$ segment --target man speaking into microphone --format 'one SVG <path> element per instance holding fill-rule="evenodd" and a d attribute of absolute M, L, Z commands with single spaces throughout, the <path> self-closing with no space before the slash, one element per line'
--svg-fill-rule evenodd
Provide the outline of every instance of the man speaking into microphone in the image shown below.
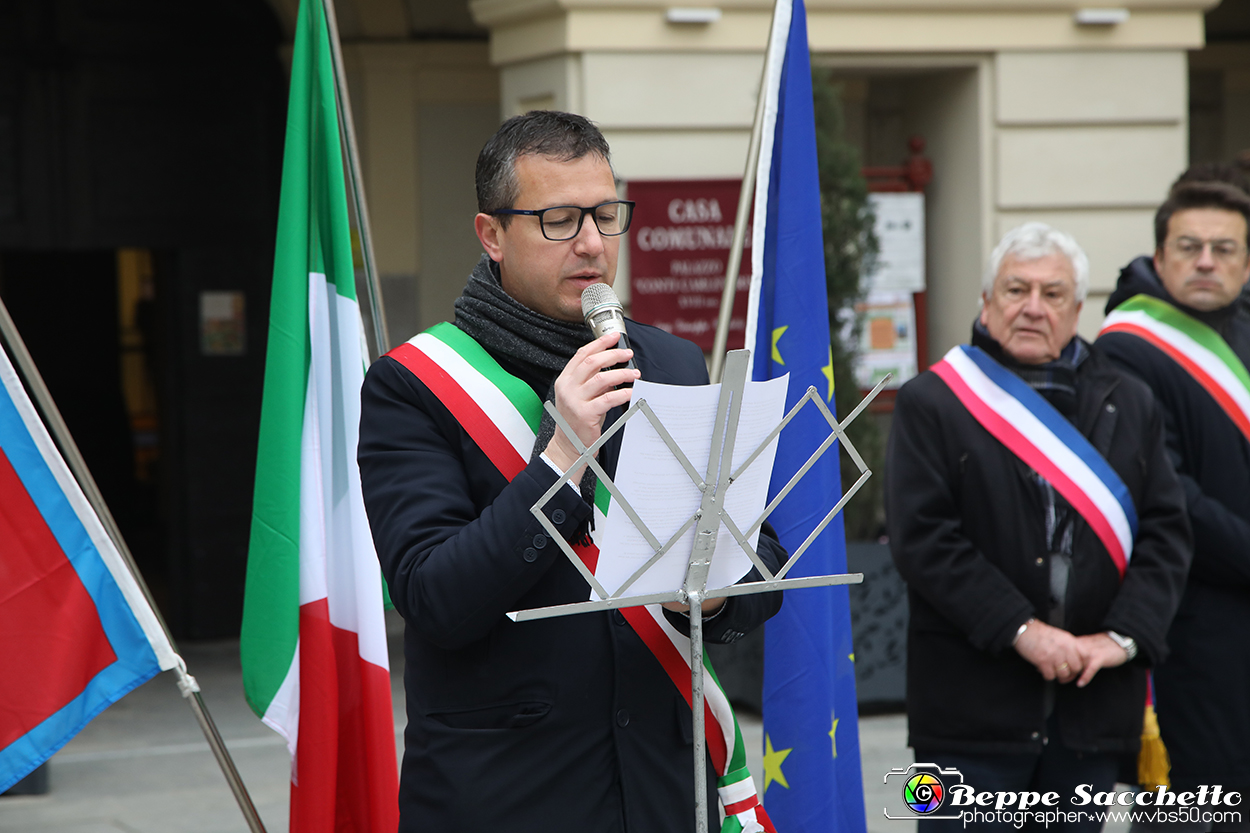
<path fill-rule="evenodd" d="M 440 324 L 383 357 L 370 369 L 363 389 L 359 458 L 366 507 L 390 596 L 405 621 L 407 727 L 400 789 L 401 831 L 570 830 L 660 833 L 689 830 L 694 807 L 691 710 L 653 651 L 655 637 L 618 610 L 514 624 L 506 612 L 587 600 L 589 586 L 529 510 L 580 454 L 541 406 L 550 400 L 587 446 L 625 410 L 636 378 L 676 385 L 706 385 L 707 369 L 698 346 L 654 328 L 628 321 L 629 350 L 619 346 L 615 327 L 596 339 L 583 319 L 582 298 L 588 287 L 613 285 L 621 237 L 629 228 L 633 203 L 618 199 L 606 141 L 594 125 L 576 114 L 539 111 L 509 119 L 485 145 L 477 161 L 475 231 L 485 251 L 455 305 L 455 324 Z M 597 477 L 584 465 L 543 509 L 551 524 L 573 545 L 589 546 Z M 768 593 L 705 603 L 705 640 L 732 642 L 777 612 L 781 596 Z M 774 569 L 785 556 L 774 536 L 760 536 L 759 554 Z M 619 433 L 599 450 L 599 463 L 612 475 L 621 443 Z M 655 623 L 689 633 L 685 614 L 670 609 Z"/>

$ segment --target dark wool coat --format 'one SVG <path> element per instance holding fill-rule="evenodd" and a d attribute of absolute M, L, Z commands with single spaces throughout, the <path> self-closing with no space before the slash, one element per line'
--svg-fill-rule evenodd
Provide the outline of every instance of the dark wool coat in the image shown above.
<path fill-rule="evenodd" d="M 1032 617 L 1046 621 L 1050 612 L 1049 563 L 1041 492 L 1032 470 L 983 428 L 937 375 L 928 370 L 904 385 L 898 394 L 886 459 L 886 509 L 891 548 L 897 568 L 909 587 L 908 684 L 909 744 L 929 750 L 968 753 L 1039 753 L 1046 738 L 1045 678 L 1010 646 L 1019 626 Z M 1139 517 L 1139 531 L 1124 581 L 1103 545 L 1083 518 L 1076 518 L 1065 627 L 1077 636 L 1110 630 L 1135 638 L 1141 652 L 1135 662 L 1100 671 L 1086 688 L 1053 684 L 1060 739 L 1066 746 L 1081 751 L 1122 752 L 1138 748 L 1145 697 L 1145 665 L 1166 655 L 1165 632 L 1180 599 L 1191 543 L 1181 490 L 1165 452 L 1161 418 L 1145 385 L 1116 371 L 1096 347 L 1078 367 L 1075 424 L 1115 469 L 1130 491 Z"/>
<path fill-rule="evenodd" d="M 394 604 L 405 620 L 407 723 L 400 786 L 401 831 L 453 833 L 571 830 L 658 833 L 689 830 L 694 808 L 691 711 L 654 656 L 617 611 L 520 623 L 504 618 L 507 611 L 587 600 L 588 586 L 528 510 L 558 478 L 545 462 L 536 458 L 509 484 L 423 382 L 395 361 L 384 357 L 371 367 L 363 388 L 359 456 L 364 496 L 376 546 Z M 694 344 L 632 321 L 627 328 L 644 380 L 693 386 L 709 381 L 703 356 Z M 707 641 L 730 642 L 769 618 L 781 606 L 780 594 L 731 598 L 704 630 Z M 564 488 L 547 504 L 546 515 L 569 538 L 591 510 L 571 488 Z M 762 534 L 759 550 L 774 570 L 785 559 L 776 539 Z M 620 432 L 599 453 L 606 471 L 615 472 Z M 709 760 L 709 800 L 716 802 L 715 773 Z M 674 613 L 669 620 L 689 631 L 683 615 Z"/>
<path fill-rule="evenodd" d="M 1164 414 L 1168 448 L 1186 495 L 1195 542 L 1192 566 L 1179 610 L 1168 635 L 1171 657 L 1154 672 L 1161 733 L 1171 756 L 1173 784 L 1188 787 L 1205 783 L 1250 789 L 1250 642 L 1245 635 L 1250 623 L 1250 444 L 1208 393 L 1178 364 L 1142 339 L 1113 332 L 1099 338 L 1097 343 L 1111 359 L 1149 385 Z M 1203 316 L 1224 338 L 1243 363 L 1250 365 L 1250 313 L 1244 296 L 1231 307 Z M 1142 256 L 1123 270 L 1107 311 L 1140 292 L 1175 304 L 1157 277 L 1150 259 Z"/>

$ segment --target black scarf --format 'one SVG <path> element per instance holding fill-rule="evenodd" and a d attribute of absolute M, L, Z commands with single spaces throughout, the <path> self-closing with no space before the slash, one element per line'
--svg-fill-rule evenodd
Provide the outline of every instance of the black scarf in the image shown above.
<path fill-rule="evenodd" d="M 556 320 L 528 308 L 507 294 L 502 287 L 498 265 L 484 253 L 472 272 L 462 294 L 455 302 L 455 325 L 485 348 L 506 370 L 529 384 L 544 402 L 554 400 L 554 381 L 579 349 L 594 339 L 591 330 L 584 324 Z M 544 408 L 531 459 L 538 457 L 553 437 L 557 425 Z M 592 506 L 597 479 L 592 469 L 588 466 L 578 486 L 584 500 Z"/>
<path fill-rule="evenodd" d="M 1011 359 L 978 319 L 973 323 L 972 344 L 982 349 L 994 359 L 1022 379 L 1054 406 L 1068 421 L 1074 421 L 1076 410 L 1076 381 L 1077 369 L 1090 350 L 1079 337 L 1074 337 L 1063 349 L 1058 359 L 1040 364 L 1024 364 Z"/>
<path fill-rule="evenodd" d="M 462 294 L 455 302 L 455 325 L 492 353 L 500 353 L 525 370 L 525 375 L 546 379 L 549 385 L 564 368 L 577 350 L 593 339 L 590 329 L 583 323 L 573 323 L 556 320 L 528 308 L 507 294 L 502 287 L 498 265 L 484 253 L 472 272 Z"/>

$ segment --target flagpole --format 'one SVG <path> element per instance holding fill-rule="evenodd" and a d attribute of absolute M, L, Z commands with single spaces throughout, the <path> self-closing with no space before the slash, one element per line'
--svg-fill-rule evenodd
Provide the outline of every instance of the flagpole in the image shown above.
<path fill-rule="evenodd" d="M 347 153 L 347 168 L 359 232 L 369 300 L 374 338 L 375 359 L 389 350 L 391 346 L 385 318 L 381 288 L 377 274 L 369 216 L 364 190 L 356 135 L 337 24 L 334 0 L 320 0 L 327 24 L 334 68 L 338 105 L 338 118 Z"/>
<path fill-rule="evenodd" d="M 734 232 L 728 259 L 712 353 L 710 380 L 715 383 L 720 381 L 723 372 L 729 327 L 732 314 L 745 239 L 746 227 L 753 201 L 755 180 L 762 139 L 766 97 L 774 32 L 777 20 L 778 1 L 774 5 L 770 26 L 755 113 L 735 221 Z"/>
<path fill-rule="evenodd" d="M 4 304 L 0 298 L 0 343 L 8 347 L 31 395 L 43 416 L 47 427 L 79 485 L 130 572 L 173 650 L 177 656 L 176 644 L 133 557 L 84 460 Z M 187 671 L 184 660 L 178 655 L 179 664 L 173 669 L 180 692 L 188 702 L 249 826 L 251 833 L 266 833 L 262 821 L 204 702 L 197 681 Z"/>

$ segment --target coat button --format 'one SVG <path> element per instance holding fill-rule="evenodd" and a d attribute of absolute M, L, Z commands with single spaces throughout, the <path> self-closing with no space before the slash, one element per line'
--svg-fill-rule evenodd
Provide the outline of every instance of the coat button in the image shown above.
<path fill-rule="evenodd" d="M 1040 733 L 1036 731 L 1035 731 L 1031 733 L 1031 738 L 1033 739 L 1037 739 L 1040 737 Z"/>
<path fill-rule="evenodd" d="M 532 548 L 528 548 L 524 551 L 523 555 L 524 561 L 532 563 L 537 559 L 538 555 L 537 551 Z"/>
<path fill-rule="evenodd" d="M 628 711 L 623 708 L 616 713 L 616 721 L 617 725 L 623 728 L 629 724 L 630 720 L 630 715 Z"/>
<path fill-rule="evenodd" d="M 543 549 L 547 544 L 547 537 L 541 533 L 535 535 L 532 541 L 533 547 L 536 549 Z"/>
<path fill-rule="evenodd" d="M 1044 563 L 1044 558 L 1040 557 L 1039 556 L 1036 560 L 1037 567 L 1038 566 L 1043 566 L 1045 562 Z"/>
<path fill-rule="evenodd" d="M 622 626 L 626 624 L 626 620 L 624 616 L 620 610 L 613 610 L 612 613 L 613 620 L 617 625 Z"/>
<path fill-rule="evenodd" d="M 566 513 L 561 509 L 557 509 L 553 511 L 551 518 L 552 522 L 557 526 L 566 522 Z"/>
<path fill-rule="evenodd" d="M 1116 406 L 1112 403 L 1108 403 L 1106 406 L 1106 411 L 1109 413 L 1116 413 Z"/>

